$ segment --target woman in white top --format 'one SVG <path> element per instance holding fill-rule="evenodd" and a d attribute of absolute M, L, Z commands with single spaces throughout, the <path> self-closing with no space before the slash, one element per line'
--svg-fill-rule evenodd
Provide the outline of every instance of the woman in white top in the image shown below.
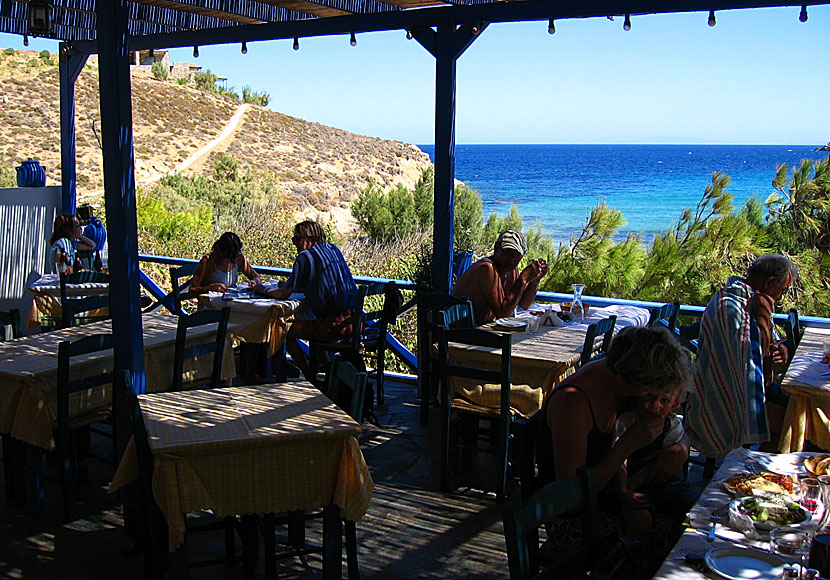
<path fill-rule="evenodd" d="M 49 239 L 50 246 L 47 260 L 46 269 L 52 273 L 58 273 L 57 258 L 59 252 L 66 254 L 66 263 L 72 268 L 78 250 L 84 251 L 97 249 L 95 242 L 83 235 L 79 219 L 74 215 L 65 214 L 56 216 L 52 233 Z"/>
<path fill-rule="evenodd" d="M 252 285 L 261 283 L 261 277 L 251 266 L 245 256 L 241 253 L 242 243 L 238 235 L 232 232 L 225 232 L 213 245 L 211 252 L 203 257 L 196 268 L 190 286 L 190 292 L 205 293 L 209 291 L 224 292 L 228 287 L 237 285 L 239 271 L 247 277 Z"/>

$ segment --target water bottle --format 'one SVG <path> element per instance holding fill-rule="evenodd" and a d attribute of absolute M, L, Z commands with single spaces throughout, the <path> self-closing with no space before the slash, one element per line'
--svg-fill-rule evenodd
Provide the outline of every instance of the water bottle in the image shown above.
<path fill-rule="evenodd" d="M 56 268 L 58 273 L 66 273 L 68 266 L 66 255 L 61 248 L 58 248 L 56 254 Z"/>
<path fill-rule="evenodd" d="M 76 255 L 75 260 L 73 266 L 73 271 L 76 272 L 80 272 L 82 269 L 82 264 L 79 257 L 77 256 Z"/>

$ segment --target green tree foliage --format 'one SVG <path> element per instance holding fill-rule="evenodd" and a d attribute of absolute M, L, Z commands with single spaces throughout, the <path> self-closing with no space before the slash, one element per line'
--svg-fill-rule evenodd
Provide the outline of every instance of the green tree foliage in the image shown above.
<path fill-rule="evenodd" d="M 217 76 L 212 73 L 210 69 L 206 69 L 205 71 L 198 71 L 193 74 L 193 81 L 195 86 L 199 89 L 206 92 L 215 93 L 216 91 L 216 84 Z"/>
<path fill-rule="evenodd" d="M 255 91 L 249 86 L 242 86 L 242 98 L 243 102 L 259 105 L 264 107 L 268 105 L 270 101 L 270 94 L 265 91 Z"/>
<path fill-rule="evenodd" d="M 151 66 L 151 71 L 152 75 L 156 80 L 165 81 L 169 78 L 169 72 L 168 67 L 161 62 L 156 61 Z"/>

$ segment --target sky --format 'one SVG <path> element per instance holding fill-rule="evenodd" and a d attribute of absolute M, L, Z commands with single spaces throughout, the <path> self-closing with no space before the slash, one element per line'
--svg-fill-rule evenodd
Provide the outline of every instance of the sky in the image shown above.
<path fill-rule="evenodd" d="M 556 34 L 549 35 L 547 22 L 492 24 L 483 31 L 457 64 L 456 142 L 460 144 L 489 143 L 614 143 L 823 144 L 830 141 L 830 75 L 826 74 L 830 42 L 830 6 L 810 6 L 806 23 L 798 22 L 799 7 L 724 11 L 716 13 L 716 27 L 707 26 L 707 13 L 633 16 L 631 31 L 624 31 L 620 17 L 556 21 Z M 300 51 L 292 51 L 292 40 L 248 43 L 248 54 L 242 55 L 239 45 L 204 46 L 195 60 L 190 49 L 173 49 L 171 59 L 195 63 L 227 80 L 239 94 L 243 86 L 270 93 L 269 109 L 362 134 L 420 144 L 433 144 L 435 59 L 414 40 L 407 40 L 403 31 L 357 34 L 357 45 L 351 48 L 348 35 L 300 39 Z M 57 50 L 57 42 L 31 38 L 29 50 Z M 22 37 L 0 34 L 0 47 L 22 48 Z"/>

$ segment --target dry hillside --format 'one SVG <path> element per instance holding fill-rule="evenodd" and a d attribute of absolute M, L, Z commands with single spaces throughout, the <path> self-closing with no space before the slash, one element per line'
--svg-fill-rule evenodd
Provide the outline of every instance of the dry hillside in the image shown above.
<path fill-rule="evenodd" d="M 401 183 L 412 186 L 430 159 L 414 145 L 363 136 L 285 115 L 251 104 L 242 116 L 236 129 L 183 173 L 209 172 L 211 156 L 224 152 L 233 153 L 243 166 L 273 172 L 278 176 L 283 194 L 301 209 L 347 214 L 344 209 L 371 177 L 386 187 Z M 219 136 L 242 104 L 169 81 L 159 81 L 134 72 L 132 78 L 134 139 L 136 178 L 140 184 L 169 172 Z M 56 54 L 45 60 L 35 51 L 0 51 L 0 163 L 15 165 L 31 156 L 46 166 L 47 184 L 57 184 L 60 179 L 59 79 Z M 79 199 L 103 188 L 97 67 L 95 59 L 90 60 L 76 83 L 77 172 Z"/>

